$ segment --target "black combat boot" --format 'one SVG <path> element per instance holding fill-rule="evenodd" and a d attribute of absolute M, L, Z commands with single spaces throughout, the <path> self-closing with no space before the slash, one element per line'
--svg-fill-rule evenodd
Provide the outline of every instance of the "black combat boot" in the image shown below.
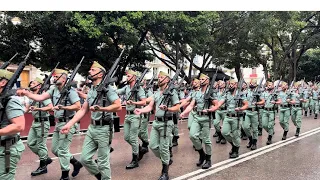
<path fill-rule="evenodd" d="M 173 147 L 178 146 L 178 142 L 179 136 L 173 136 L 172 143 Z"/>
<path fill-rule="evenodd" d="M 305 111 L 304 116 L 307 116 L 307 111 Z"/>
<path fill-rule="evenodd" d="M 283 135 L 282 140 L 286 140 L 287 136 L 286 138 L 288 131 L 284 131 Z"/>
<path fill-rule="evenodd" d="M 206 155 L 203 149 L 199 149 L 201 150 L 197 150 L 199 154 L 199 160 L 197 164 L 196 164 L 198 167 L 202 165 L 204 162 L 206 158 Z"/>
<path fill-rule="evenodd" d="M 235 147 L 232 142 L 228 142 L 231 144 L 232 148 L 229 153 L 230 156 L 232 153 L 233 153 L 235 149 L 234 150 Z"/>
<path fill-rule="evenodd" d="M 231 153 L 230 158 L 235 158 L 239 157 L 239 147 L 234 146 L 234 150 L 232 154 Z"/>
<path fill-rule="evenodd" d="M 226 139 L 222 136 L 221 135 L 222 138 L 220 143 L 222 144 L 226 144 Z"/>
<path fill-rule="evenodd" d="M 138 155 L 134 154 L 132 154 L 132 160 L 129 165 L 126 166 L 126 169 L 132 169 L 138 167 L 139 167 L 138 160 Z"/>
<path fill-rule="evenodd" d="M 247 140 L 248 138 L 243 128 L 241 128 L 241 139 L 243 140 Z"/>
<path fill-rule="evenodd" d="M 296 131 L 295 136 L 298 137 L 299 137 L 300 129 L 301 128 L 297 128 Z"/>
<path fill-rule="evenodd" d="M 253 139 L 252 142 L 251 150 L 256 150 L 257 149 L 257 145 L 256 142 L 257 144 L 257 139 Z"/>
<path fill-rule="evenodd" d="M 216 132 L 218 135 L 216 141 L 216 143 L 220 143 L 223 137 L 222 136 L 221 132 Z"/>
<path fill-rule="evenodd" d="M 212 136 L 214 137 L 218 137 L 218 135 L 219 135 L 217 131 L 216 131 L 214 135 Z"/>
<path fill-rule="evenodd" d="M 206 155 L 205 159 L 206 157 L 206 162 L 203 164 L 202 169 L 207 169 L 211 167 L 211 155 Z"/>
<path fill-rule="evenodd" d="M 315 114 L 314 120 L 315 119 L 317 119 L 317 115 L 319 114 Z"/>
<path fill-rule="evenodd" d="M 312 111 L 311 108 L 309 114 L 310 112 L 310 117 L 312 115 Z"/>
<path fill-rule="evenodd" d="M 266 145 L 268 145 L 272 144 L 272 135 L 268 135 L 268 139 L 266 143 Z"/>
<path fill-rule="evenodd" d="M 69 171 L 62 171 L 62 175 L 60 179 L 61 180 L 69 180 Z"/>
<path fill-rule="evenodd" d="M 73 157 L 72 158 L 71 160 L 70 158 L 70 163 L 73 165 L 74 169 L 72 173 L 72 177 L 74 177 L 78 175 L 80 171 L 80 170 L 83 166 L 82 165 L 78 160 Z"/>
<path fill-rule="evenodd" d="M 173 147 L 169 147 L 170 158 L 171 157 L 173 157 L 172 148 Z"/>
<path fill-rule="evenodd" d="M 252 136 L 249 136 L 249 141 L 247 145 L 247 148 L 251 148 L 251 147 L 253 143 L 253 141 Z"/>
<path fill-rule="evenodd" d="M 262 136 L 262 128 L 260 126 L 258 129 L 258 136 Z"/>
<path fill-rule="evenodd" d="M 169 165 L 163 164 L 162 163 L 163 168 L 162 169 L 162 173 L 158 180 L 169 180 L 168 169 L 169 171 Z"/>
<path fill-rule="evenodd" d="M 40 164 L 38 168 L 36 169 L 38 170 L 33 171 L 31 174 L 31 176 L 36 176 L 47 173 L 47 164 L 46 160 L 40 160 Z"/>
<path fill-rule="evenodd" d="M 139 145 L 139 154 L 138 161 L 139 161 L 143 158 L 144 154 L 147 154 L 145 153 L 149 152 L 148 147 L 149 143 L 147 142 L 143 142 L 142 147 Z"/>
<path fill-rule="evenodd" d="M 49 157 L 47 157 L 46 162 L 47 166 L 48 165 L 52 163 L 52 159 Z"/>
<path fill-rule="evenodd" d="M 99 173 L 94 176 L 98 179 L 96 180 L 101 180 L 102 176 L 101 178 L 101 173 Z"/>

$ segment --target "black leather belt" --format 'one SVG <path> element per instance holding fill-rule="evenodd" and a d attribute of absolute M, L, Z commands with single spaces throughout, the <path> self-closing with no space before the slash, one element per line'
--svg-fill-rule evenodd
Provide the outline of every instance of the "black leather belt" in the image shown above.
<path fill-rule="evenodd" d="M 126 114 L 129 115 L 134 115 L 134 111 L 126 111 Z"/>
<path fill-rule="evenodd" d="M 274 109 L 272 108 L 264 108 L 265 110 L 270 111 L 274 111 Z"/>
<path fill-rule="evenodd" d="M 227 110 L 227 108 L 226 107 L 222 107 L 218 110 Z"/>
<path fill-rule="evenodd" d="M 163 122 L 173 120 L 173 117 L 156 117 L 157 122 L 158 121 L 162 121 Z"/>
<path fill-rule="evenodd" d="M 299 104 L 296 104 L 291 106 L 295 107 L 301 107 L 301 105 Z"/>
<path fill-rule="evenodd" d="M 58 121 L 61 122 L 67 122 L 74 117 L 72 116 L 73 117 L 65 118 L 66 117 L 62 118 L 58 118 Z"/>
<path fill-rule="evenodd" d="M 101 126 L 110 125 L 111 123 L 111 119 L 112 121 L 111 117 L 108 121 L 107 119 L 105 120 L 92 120 L 91 123 L 92 125 L 97 126 Z"/>
<path fill-rule="evenodd" d="M 237 117 L 237 114 L 227 114 L 228 117 Z"/>
<path fill-rule="evenodd" d="M 288 105 L 281 105 L 281 107 L 291 107 Z"/>
<path fill-rule="evenodd" d="M 49 118 L 47 117 L 44 117 L 40 118 L 35 118 L 34 121 L 37 122 L 45 121 L 49 121 Z"/>
<path fill-rule="evenodd" d="M 9 141 L 9 146 L 13 145 L 20 140 L 20 135 L 17 135 L 17 136 L 6 139 L 0 141 L 0 145 L 4 147 L 5 147 L 8 141 Z"/>
<path fill-rule="evenodd" d="M 201 116 L 205 115 L 209 115 L 209 113 L 207 112 L 203 112 L 199 111 L 198 113 L 197 111 L 197 115 Z"/>
<path fill-rule="evenodd" d="M 246 110 L 253 111 L 257 111 L 259 110 L 255 107 L 251 108 L 249 108 Z"/>

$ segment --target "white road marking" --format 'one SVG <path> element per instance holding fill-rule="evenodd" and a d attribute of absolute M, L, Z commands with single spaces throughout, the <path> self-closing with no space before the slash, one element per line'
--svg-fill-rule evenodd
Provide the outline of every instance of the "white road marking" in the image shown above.
<path fill-rule="evenodd" d="M 257 150 L 246 153 L 239 156 L 238 158 L 234 159 L 230 159 L 223 161 L 222 161 L 211 166 L 212 167 L 206 170 L 202 169 L 201 169 L 194 171 L 184 175 L 178 177 L 173 179 L 174 180 L 179 180 L 186 179 L 190 177 L 194 176 L 198 174 L 203 173 L 211 169 L 212 169 L 225 165 L 226 167 L 226 164 L 236 162 L 234 161 L 239 161 L 239 159 L 246 158 L 244 157 L 250 156 L 253 154 L 257 154 L 263 151 L 267 151 L 268 149 L 275 148 L 275 150 L 278 146 L 281 147 L 285 144 L 289 142 L 289 143 L 294 139 L 294 141 L 302 139 L 304 136 L 315 132 L 318 133 L 320 129 L 320 127 L 313 129 L 304 133 L 300 134 L 300 137 L 296 138 L 295 136 L 289 138 L 283 141 L 279 141 L 274 143 L 270 145 L 265 146 L 257 149 Z"/>

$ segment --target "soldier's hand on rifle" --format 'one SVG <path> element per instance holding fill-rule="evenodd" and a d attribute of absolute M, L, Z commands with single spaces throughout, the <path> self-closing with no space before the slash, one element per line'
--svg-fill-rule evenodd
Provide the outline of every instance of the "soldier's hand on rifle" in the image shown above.
<path fill-rule="evenodd" d="M 202 112 L 207 113 L 208 111 L 208 109 L 204 109 L 203 111 L 202 109 Z"/>
<path fill-rule="evenodd" d="M 167 111 L 168 109 L 169 108 L 165 105 L 160 105 L 159 108 L 164 111 Z"/>
<path fill-rule="evenodd" d="M 137 116 L 138 115 L 142 114 L 141 109 L 138 109 L 138 108 L 134 110 L 134 112 Z"/>
<path fill-rule="evenodd" d="M 269 101 L 273 104 L 277 103 L 274 101 L 273 101 Z"/>
<path fill-rule="evenodd" d="M 36 111 L 37 108 L 34 106 L 30 106 L 29 109 L 31 111 Z"/>
<path fill-rule="evenodd" d="M 24 96 L 28 94 L 29 93 L 31 93 L 25 89 L 17 89 L 16 94 L 18 96 Z"/>
<path fill-rule="evenodd" d="M 235 111 L 241 111 L 241 109 L 239 108 L 235 108 Z"/>
<path fill-rule="evenodd" d="M 100 106 L 96 105 L 92 106 L 90 108 L 91 111 L 95 112 L 100 110 L 102 108 Z"/>
<path fill-rule="evenodd" d="M 61 128 L 60 133 L 64 134 L 68 134 L 70 130 L 71 126 L 68 124 L 65 125 Z"/>
<path fill-rule="evenodd" d="M 58 106 L 54 106 L 52 109 L 53 111 L 56 110 L 63 110 L 64 108 L 64 106 L 60 105 L 56 105 Z"/>
<path fill-rule="evenodd" d="M 290 99 L 286 99 L 287 102 L 290 102 L 292 100 Z"/>
<path fill-rule="evenodd" d="M 128 104 L 126 105 L 132 105 L 133 103 L 133 101 L 132 100 L 128 100 L 126 103 Z"/>
<path fill-rule="evenodd" d="M 182 112 L 179 116 L 181 118 L 185 118 L 186 115 L 187 114 Z"/>

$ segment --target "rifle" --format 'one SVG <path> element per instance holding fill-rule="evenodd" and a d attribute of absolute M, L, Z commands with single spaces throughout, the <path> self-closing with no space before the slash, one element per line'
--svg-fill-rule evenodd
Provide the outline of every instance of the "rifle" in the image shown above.
<path fill-rule="evenodd" d="M 217 75 L 218 71 L 218 68 L 216 68 L 216 71 L 212 78 L 207 91 L 204 96 L 205 103 L 204 106 L 204 108 L 210 109 L 209 108 L 211 104 L 212 99 L 213 99 L 211 95 L 213 94 L 215 90 L 214 85 Z M 209 114 L 209 128 L 211 128 L 211 121 L 210 121 L 212 117 L 210 112 Z"/>
<path fill-rule="evenodd" d="M 3 64 L 1 65 L 0 69 L 6 69 L 14 58 L 19 54 L 17 52 L 13 57 Z"/>
<path fill-rule="evenodd" d="M 156 76 L 153 76 L 148 83 L 146 87 L 146 90 L 149 90 L 151 87 L 153 90 L 153 81 L 155 77 Z"/>
<path fill-rule="evenodd" d="M 114 63 L 110 69 L 107 74 L 104 75 L 103 80 L 102 80 L 97 88 L 97 95 L 94 100 L 91 104 L 91 106 L 98 105 L 99 98 L 100 99 L 102 99 L 103 105 L 104 106 L 107 99 L 106 95 L 108 91 L 108 85 L 114 82 L 118 80 L 117 79 L 116 76 L 114 79 L 114 76 L 118 68 L 118 65 L 120 61 L 125 48 L 124 47 L 117 59 L 116 59 Z M 109 125 L 110 131 L 109 145 L 110 144 L 112 143 L 113 127 L 114 123 L 113 124 L 113 119 L 110 119 L 110 127 Z M 102 118 L 105 118 L 105 112 L 102 112 Z M 95 107 L 96 110 L 98 110 L 98 107 Z"/>
<path fill-rule="evenodd" d="M 264 76 L 260 81 L 258 87 L 256 89 L 253 94 L 254 98 L 253 97 L 252 103 L 255 103 L 256 111 L 257 109 L 258 119 L 262 118 L 260 116 L 259 106 L 256 104 L 259 98 L 260 98 L 259 91 L 261 90 L 263 79 L 264 81 Z"/>
<path fill-rule="evenodd" d="M 178 78 L 181 71 L 183 67 L 183 64 L 176 72 L 176 74 L 174 76 L 167 85 L 167 88 L 163 91 L 163 95 L 164 97 L 161 101 L 159 106 L 163 105 L 163 103 L 166 103 L 167 108 L 168 107 L 170 98 L 171 98 L 173 94 L 173 90 L 175 89 L 174 83 Z M 167 121 L 165 121 L 164 130 L 164 138 L 166 138 L 167 125 Z M 164 118 L 165 118 L 167 111 L 165 111 L 164 114 Z"/>
<path fill-rule="evenodd" d="M 55 106 L 59 105 L 62 101 L 62 99 L 66 99 L 70 89 L 71 89 L 72 85 L 72 82 L 78 71 L 81 65 L 83 60 L 84 60 L 84 55 L 81 60 L 74 70 L 73 71 L 71 75 L 68 79 L 61 91 L 60 93 L 61 95 L 56 104 L 55 105 Z"/>
<path fill-rule="evenodd" d="M 26 65 L 26 62 L 29 57 L 31 52 L 32 52 L 32 49 L 30 49 L 28 53 L 24 59 L 19 65 L 17 69 L 10 80 L 9 80 L 1 93 L 0 98 L 0 109 L 4 109 L 7 101 L 8 101 L 9 97 L 14 95 L 16 94 L 16 90 L 12 90 L 13 87 L 20 75 Z"/>
<path fill-rule="evenodd" d="M 281 76 L 278 83 L 277 84 L 274 88 L 272 93 L 271 96 L 271 100 L 276 101 L 278 99 L 277 96 L 278 88 L 281 82 L 282 78 L 282 76 Z M 275 112 L 275 110 L 276 104 L 273 105 L 274 118 L 273 118 L 275 122 L 275 115 L 276 117 Z"/>
<path fill-rule="evenodd" d="M 127 101 L 133 98 L 132 96 L 137 94 L 138 90 L 139 92 L 138 88 L 140 87 L 142 86 L 140 86 L 143 79 L 146 74 L 149 70 L 150 69 L 145 69 L 142 74 L 136 81 L 130 92 L 130 95 L 128 99 L 127 97 Z"/>

